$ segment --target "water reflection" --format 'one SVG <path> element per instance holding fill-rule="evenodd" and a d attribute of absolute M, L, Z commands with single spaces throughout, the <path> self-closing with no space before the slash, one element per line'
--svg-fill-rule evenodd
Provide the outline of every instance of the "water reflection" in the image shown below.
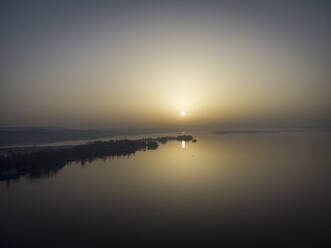
<path fill-rule="evenodd" d="M 185 149 L 185 142 L 184 139 L 181 143 L 183 149 Z"/>
<path fill-rule="evenodd" d="M 30 247 L 46 247 L 87 246 L 118 247 L 116 241 L 126 242 L 131 241 L 138 243 L 127 247 L 145 247 L 142 240 L 156 245 L 167 241 L 172 244 L 186 244 L 204 247 L 213 245 L 207 242 L 220 241 L 219 247 L 244 247 L 251 243 L 255 247 L 254 239 L 258 239 L 264 244 L 260 247 L 270 247 L 275 241 L 275 247 L 297 247 L 285 241 L 308 244 L 300 247 L 317 247 L 320 242 L 329 238 L 331 218 L 330 181 L 330 166 L 331 156 L 329 149 L 331 142 L 330 136 L 266 134 L 213 136 L 199 136 L 199 142 L 195 144 L 185 142 L 185 151 L 182 147 L 182 142 L 168 142 L 152 152 L 139 152 L 127 159 L 123 156 L 104 163 L 101 159 L 88 163 L 84 166 L 65 166 L 57 176 L 50 179 L 22 180 L 14 184 L 7 191 L 0 183 L 0 217 L 2 225 L 0 247 L 17 247 L 18 242 Z"/>

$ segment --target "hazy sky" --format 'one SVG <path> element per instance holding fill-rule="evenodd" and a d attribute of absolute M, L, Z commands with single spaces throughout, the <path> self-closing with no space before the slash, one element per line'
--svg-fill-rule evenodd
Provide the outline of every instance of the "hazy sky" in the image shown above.
<path fill-rule="evenodd" d="M 331 52 L 330 28 L 331 24 L 331 1 L 304 1 L 177 1 L 35 1 L 0 1 L 0 126 L 42 126 L 46 125 L 84 128 L 111 127 L 263 127 L 290 126 L 331 126 L 331 74 L 330 70 Z M 181 111 L 188 113 L 184 117 L 180 115 Z"/>

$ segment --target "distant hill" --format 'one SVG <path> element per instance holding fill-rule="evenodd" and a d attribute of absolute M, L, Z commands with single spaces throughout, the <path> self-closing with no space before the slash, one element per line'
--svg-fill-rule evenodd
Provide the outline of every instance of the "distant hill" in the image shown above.
<path fill-rule="evenodd" d="M 236 134 L 264 134 L 281 133 L 285 133 L 283 132 L 290 133 L 307 133 L 311 132 L 316 133 L 322 133 L 331 132 L 331 128 L 327 127 L 320 128 L 320 127 L 314 128 L 316 127 L 308 127 L 300 128 L 302 127 L 298 128 L 283 128 L 265 129 L 261 129 L 255 130 L 257 129 L 243 129 L 223 130 L 219 130 L 213 131 L 213 134 L 221 135 Z"/>

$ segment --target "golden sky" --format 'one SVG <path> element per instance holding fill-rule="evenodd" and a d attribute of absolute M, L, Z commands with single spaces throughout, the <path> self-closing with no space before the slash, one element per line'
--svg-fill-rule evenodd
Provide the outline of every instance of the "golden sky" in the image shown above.
<path fill-rule="evenodd" d="M 157 6 L 141 6 L 137 4 L 132 7 L 122 6 L 118 8 L 86 9 L 76 12 L 72 10 L 63 13 L 62 8 L 50 9 L 50 15 L 36 13 L 34 7 L 23 12 L 23 20 L 13 19 L 9 15 L 4 17 L 7 21 L 2 49 L 4 55 L 1 61 L 2 82 L 1 89 L 1 126 L 12 125 L 55 125 L 84 128 L 105 127 L 144 127 L 265 126 L 321 126 L 330 124 L 330 76 L 327 65 L 330 57 L 323 25 L 314 21 L 318 16 L 322 18 L 320 10 L 309 10 L 315 15 L 315 19 L 298 21 L 295 15 L 302 17 L 307 11 L 303 6 L 295 6 L 281 17 L 271 8 L 265 8 L 266 16 L 257 16 L 254 8 L 211 7 L 207 5 L 202 8 L 195 6 L 168 6 L 164 9 Z M 180 115 L 182 111 L 186 112 L 185 116 Z"/>

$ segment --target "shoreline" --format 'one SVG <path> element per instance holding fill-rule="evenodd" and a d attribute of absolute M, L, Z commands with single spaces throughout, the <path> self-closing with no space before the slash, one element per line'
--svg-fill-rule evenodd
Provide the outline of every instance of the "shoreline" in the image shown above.
<path fill-rule="evenodd" d="M 82 164 L 101 158 L 123 156 L 129 156 L 134 154 L 138 151 L 156 150 L 160 144 L 164 144 L 170 141 L 188 141 L 196 142 L 192 135 L 180 135 L 178 136 L 166 136 L 154 138 L 128 139 L 101 141 L 96 141 L 78 145 L 52 146 L 39 146 L 7 148 L 0 149 L 0 181 L 15 179 L 17 179 L 23 176 L 29 176 L 33 178 L 44 176 L 49 176 L 56 173 L 68 163 L 80 161 Z"/>

